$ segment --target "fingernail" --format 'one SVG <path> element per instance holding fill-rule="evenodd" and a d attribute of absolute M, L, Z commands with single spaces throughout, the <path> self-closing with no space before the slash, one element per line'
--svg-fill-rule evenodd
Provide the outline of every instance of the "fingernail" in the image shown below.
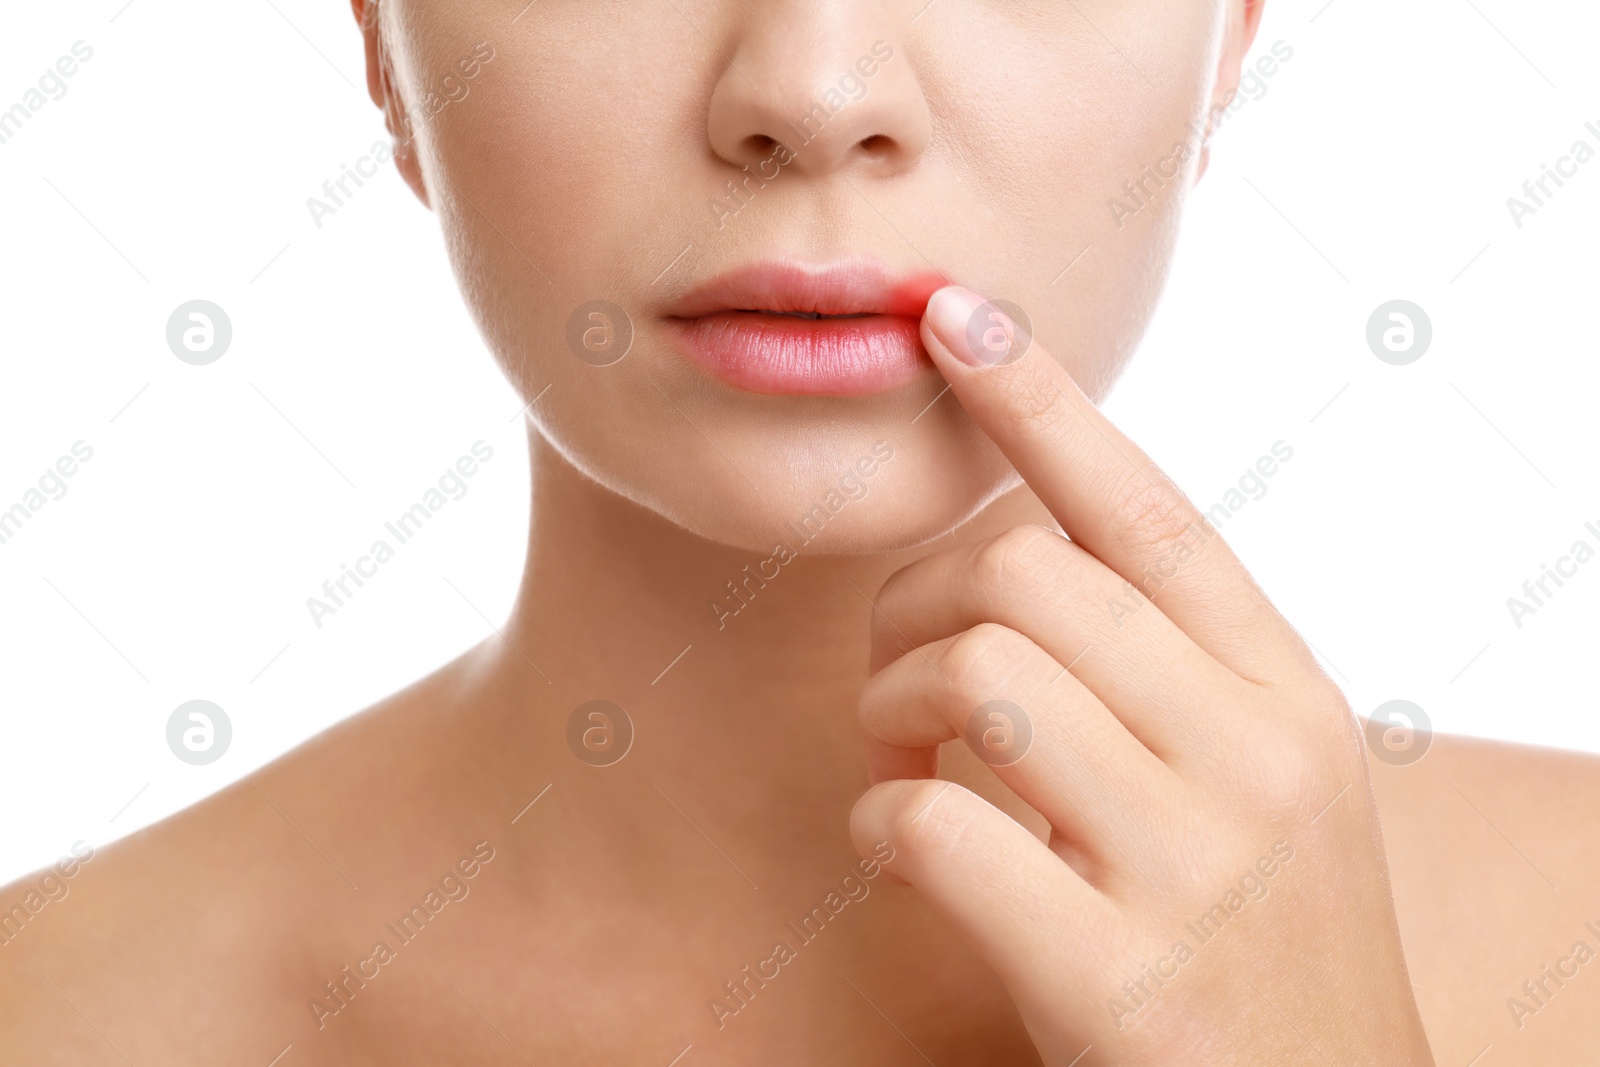
<path fill-rule="evenodd" d="M 1031 322 L 1019 306 L 1006 300 L 989 301 L 964 288 L 952 286 L 937 291 L 930 300 L 927 316 L 935 336 L 962 362 L 975 367 L 998 366 L 1014 362 L 1025 354 L 1031 345 Z"/>
<path fill-rule="evenodd" d="M 974 352 L 969 339 L 969 327 L 974 315 L 986 301 L 968 289 L 958 286 L 948 286 L 937 291 L 930 300 L 926 315 L 932 331 L 950 352 L 963 362 L 973 366 L 983 366 L 989 364 L 980 353 Z"/>

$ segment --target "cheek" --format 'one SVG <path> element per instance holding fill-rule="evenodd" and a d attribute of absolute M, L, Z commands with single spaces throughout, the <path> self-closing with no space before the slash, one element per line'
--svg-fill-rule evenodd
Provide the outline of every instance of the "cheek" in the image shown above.
<path fill-rule="evenodd" d="M 633 264 L 653 256 L 652 239 L 641 220 L 660 220 L 663 185 L 689 201 L 691 184 L 672 172 L 684 157 L 681 122 L 696 86 L 669 72 L 684 70 L 670 48 L 652 50 L 648 62 L 629 51 L 627 40 L 662 37 L 667 27 L 630 24 L 629 39 L 566 14 L 557 25 L 546 24 L 497 45 L 495 58 L 475 80 L 472 97 L 442 114 L 433 125 L 425 153 L 431 185 L 458 277 L 498 351 L 519 356 L 518 365 L 541 353 L 523 351 L 527 337 L 560 338 L 571 310 L 591 300 L 631 305 Z"/>
<path fill-rule="evenodd" d="M 1199 150 L 1221 24 L 1216 4 L 1204 2 L 1160 8 L 1131 2 L 1119 13 L 1092 8 L 1093 25 L 1064 19 L 1048 41 L 1014 42 L 1001 77 L 986 54 L 947 64 L 935 86 L 938 109 L 945 117 L 956 201 L 972 236 L 966 262 L 982 265 L 975 283 L 1008 287 L 989 292 L 1015 301 L 1032 317 L 1035 335 L 1068 367 L 1088 394 L 1101 400 L 1136 348 L 1165 283 L 1183 207 L 1198 172 Z"/>
<path fill-rule="evenodd" d="M 691 50 L 673 5 L 631 5 L 622 23 L 611 4 L 549 3 L 528 10 L 518 25 L 506 25 L 520 5 L 504 0 L 384 0 L 402 9 L 395 19 L 405 38 L 400 76 L 409 102 L 436 88 L 481 41 L 493 48 L 462 96 L 428 121 L 416 137 L 424 173 L 458 277 L 492 342 L 503 342 L 516 354 L 524 339 L 506 335 L 510 316 L 522 321 L 522 335 L 550 336 L 549 326 L 587 299 L 626 301 L 630 262 L 652 254 L 641 220 L 663 221 L 657 209 L 665 195 L 688 201 L 690 184 L 672 170 L 685 162 L 686 121 L 691 120 L 706 60 Z"/>
<path fill-rule="evenodd" d="M 653 348 L 652 321 L 638 309 L 651 281 L 684 248 L 704 206 L 685 139 L 704 136 L 703 108 L 694 132 L 703 58 L 689 52 L 671 5 L 629 14 L 628 31 L 571 13 L 495 44 L 495 59 L 475 78 L 470 98 L 442 112 L 430 127 L 422 156 L 458 283 L 493 353 L 526 400 L 542 397 L 531 415 L 561 454 L 597 480 L 640 503 L 653 487 L 670 497 L 683 495 L 657 446 L 671 441 L 693 454 L 693 431 L 652 386 L 666 371 Z M 713 451 L 705 464 L 722 462 Z M 447 53 L 429 44 L 438 59 Z"/>
<path fill-rule="evenodd" d="M 1016 302 L 1032 320 L 1035 334 L 1095 400 L 1105 396 L 1140 342 L 1166 277 L 1184 203 L 1197 175 L 1200 134 L 1221 25 L 1217 3 L 1207 0 L 1157 12 L 1137 2 L 1115 12 L 1087 4 L 1094 22 L 1050 16 L 1050 35 L 1021 35 L 1021 26 L 987 26 L 982 48 L 945 53 L 923 69 L 923 84 L 938 124 L 930 157 L 963 235 L 949 254 L 963 269 L 962 282 L 983 293 Z M 938 246 L 938 238 L 915 234 L 914 243 Z M 997 77 L 996 53 L 1005 56 L 1005 77 Z"/>

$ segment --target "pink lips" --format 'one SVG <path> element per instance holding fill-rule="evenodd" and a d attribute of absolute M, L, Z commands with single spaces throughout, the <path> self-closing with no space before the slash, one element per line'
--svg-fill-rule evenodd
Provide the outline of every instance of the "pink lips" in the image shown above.
<path fill-rule="evenodd" d="M 948 282 L 936 272 L 895 273 L 875 259 L 853 258 L 819 266 L 788 260 L 763 261 L 714 277 L 668 308 L 668 323 L 695 362 L 735 388 L 766 394 L 853 396 L 883 393 L 904 385 L 927 372 L 931 366 L 920 342 L 919 323 L 930 295 Z"/>

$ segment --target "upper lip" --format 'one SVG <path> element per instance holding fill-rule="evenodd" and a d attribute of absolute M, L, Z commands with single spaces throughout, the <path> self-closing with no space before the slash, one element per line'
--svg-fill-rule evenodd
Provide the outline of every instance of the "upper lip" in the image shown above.
<path fill-rule="evenodd" d="M 667 308 L 670 317 L 686 319 L 728 311 L 760 311 L 785 314 L 828 315 L 895 315 L 920 318 L 932 293 L 948 282 L 936 272 L 897 272 L 872 257 L 849 257 L 820 265 L 789 258 L 756 261 L 721 273 L 698 286 Z"/>

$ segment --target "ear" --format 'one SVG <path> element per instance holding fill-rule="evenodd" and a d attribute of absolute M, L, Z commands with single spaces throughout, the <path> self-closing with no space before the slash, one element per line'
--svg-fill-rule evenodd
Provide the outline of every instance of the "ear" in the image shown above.
<path fill-rule="evenodd" d="M 393 159 L 401 175 L 424 205 L 431 206 L 416 150 L 411 122 L 403 100 L 395 86 L 392 63 L 382 34 L 379 15 L 379 0 L 351 0 L 352 11 L 364 37 L 367 80 L 369 96 L 384 114 L 386 126 L 394 141 Z"/>
<path fill-rule="evenodd" d="M 1259 27 L 1265 0 L 1227 0 L 1227 23 L 1212 94 L 1209 102 L 1205 125 L 1207 140 L 1222 111 L 1234 101 L 1240 83 L 1243 62 L 1251 47 Z M 1203 176 L 1209 164 L 1209 143 L 1202 143 L 1196 180 Z"/>

